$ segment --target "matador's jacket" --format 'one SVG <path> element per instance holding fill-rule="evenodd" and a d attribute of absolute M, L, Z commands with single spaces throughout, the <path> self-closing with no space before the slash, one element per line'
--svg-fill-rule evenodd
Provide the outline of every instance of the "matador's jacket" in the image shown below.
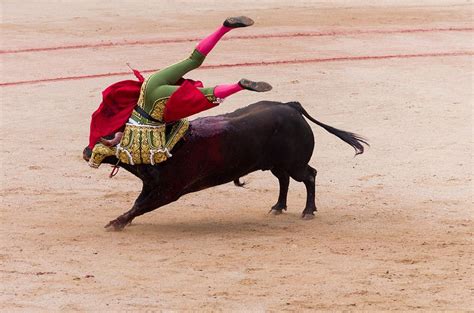
<path fill-rule="evenodd" d="M 162 162 L 171 156 L 170 151 L 174 146 L 184 135 L 189 127 L 189 122 L 186 117 L 218 105 L 219 101 L 213 96 L 205 96 L 197 88 L 202 86 L 201 82 L 183 79 L 178 82 L 180 86 L 170 97 L 156 100 L 152 108 L 144 108 L 144 94 L 146 87 L 146 81 L 139 71 L 132 70 L 138 80 L 126 80 L 115 83 L 108 87 L 102 92 L 103 100 L 99 107 L 92 115 L 90 127 L 89 147 L 92 151 L 92 155 L 89 161 L 89 166 L 97 168 L 106 157 L 115 155 L 121 163 L 133 164 L 154 164 Z M 123 131 L 123 135 L 119 144 L 115 146 L 108 146 L 102 143 L 101 138 Z"/>

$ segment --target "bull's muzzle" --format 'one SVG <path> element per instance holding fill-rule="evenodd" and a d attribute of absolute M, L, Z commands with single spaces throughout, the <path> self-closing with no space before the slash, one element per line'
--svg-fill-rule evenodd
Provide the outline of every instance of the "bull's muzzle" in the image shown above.
<path fill-rule="evenodd" d="M 88 147 L 84 148 L 83 153 L 83 159 L 87 162 L 89 162 L 90 159 L 92 154 L 92 149 L 91 149 L 87 146 Z"/>

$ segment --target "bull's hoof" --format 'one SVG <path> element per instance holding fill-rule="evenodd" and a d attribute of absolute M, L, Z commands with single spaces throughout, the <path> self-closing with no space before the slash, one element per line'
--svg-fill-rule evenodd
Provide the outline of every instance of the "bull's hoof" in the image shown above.
<path fill-rule="evenodd" d="M 280 215 L 284 212 L 280 209 L 271 209 L 269 212 L 269 214 L 273 215 L 275 216 Z"/>
<path fill-rule="evenodd" d="M 121 221 L 117 218 L 117 219 L 111 221 L 106 225 L 103 227 L 108 231 L 122 231 L 129 223 Z"/>
<path fill-rule="evenodd" d="M 303 213 L 302 215 L 302 219 L 305 220 L 310 220 L 314 219 L 315 216 L 314 213 Z"/>
<path fill-rule="evenodd" d="M 287 207 L 285 204 L 281 204 L 278 202 L 270 209 L 269 214 L 276 215 L 274 216 L 279 215 L 283 213 L 283 209 L 284 210 L 286 211 Z"/>

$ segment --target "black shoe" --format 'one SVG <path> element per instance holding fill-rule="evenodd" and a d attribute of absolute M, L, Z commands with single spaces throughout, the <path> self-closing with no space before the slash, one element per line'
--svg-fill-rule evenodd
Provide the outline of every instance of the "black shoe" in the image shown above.
<path fill-rule="evenodd" d="M 266 92 L 271 90 L 272 88 L 273 87 L 269 84 L 265 82 L 257 82 L 251 81 L 247 79 L 241 79 L 239 82 L 239 84 L 242 88 L 253 91 L 260 92 Z"/>
<path fill-rule="evenodd" d="M 240 16 L 236 17 L 230 17 L 225 20 L 223 24 L 224 26 L 232 28 L 246 27 L 250 26 L 254 24 L 254 22 L 251 18 L 244 16 Z"/>

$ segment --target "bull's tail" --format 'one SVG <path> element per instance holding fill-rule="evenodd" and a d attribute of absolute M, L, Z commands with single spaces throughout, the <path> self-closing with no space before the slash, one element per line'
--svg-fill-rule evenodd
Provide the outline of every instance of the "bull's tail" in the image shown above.
<path fill-rule="evenodd" d="M 370 146 L 366 139 L 361 136 L 354 133 L 349 132 L 338 129 L 325 124 L 318 121 L 308 114 L 306 110 L 302 106 L 299 102 L 290 102 L 286 104 L 289 105 L 298 111 L 304 116 L 314 123 L 323 128 L 330 133 L 336 136 L 348 144 L 352 146 L 355 150 L 356 155 L 364 153 L 364 148 L 363 144 Z"/>

